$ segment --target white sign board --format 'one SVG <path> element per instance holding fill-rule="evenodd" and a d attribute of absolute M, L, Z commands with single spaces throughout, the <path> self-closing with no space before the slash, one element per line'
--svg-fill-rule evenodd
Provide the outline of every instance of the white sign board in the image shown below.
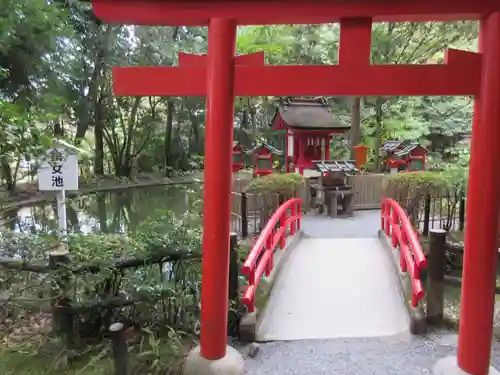
<path fill-rule="evenodd" d="M 78 159 L 75 153 L 68 152 L 68 150 L 63 148 L 55 148 L 50 150 L 42 162 L 38 170 L 38 187 L 40 191 L 51 191 L 78 190 Z"/>

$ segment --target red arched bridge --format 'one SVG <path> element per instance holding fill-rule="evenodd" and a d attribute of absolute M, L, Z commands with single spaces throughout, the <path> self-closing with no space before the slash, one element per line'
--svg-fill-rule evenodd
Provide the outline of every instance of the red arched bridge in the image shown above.
<path fill-rule="evenodd" d="M 381 211 L 371 211 L 359 212 L 356 219 L 334 220 L 320 216 L 302 215 L 302 199 L 295 198 L 283 203 L 270 219 L 251 249 L 242 267 L 247 283 L 242 299 L 249 315 L 243 318 L 240 333 L 244 339 L 260 341 L 281 341 L 313 339 L 349 338 L 390 336 L 414 330 L 417 317 L 411 314 L 425 295 L 420 272 L 428 265 L 417 234 L 406 214 L 397 202 L 391 199 L 383 199 Z"/>

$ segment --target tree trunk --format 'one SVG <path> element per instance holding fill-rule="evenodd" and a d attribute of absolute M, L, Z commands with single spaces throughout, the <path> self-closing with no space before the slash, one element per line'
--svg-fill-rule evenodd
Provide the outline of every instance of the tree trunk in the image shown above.
<path fill-rule="evenodd" d="M 5 179 L 6 183 L 6 187 L 9 193 L 13 195 L 15 193 L 16 187 L 16 179 L 12 172 L 12 168 L 8 160 L 2 160 L 1 165 Z"/>
<path fill-rule="evenodd" d="M 380 157 L 381 140 L 382 136 L 383 126 L 383 110 L 382 112 L 383 98 L 378 96 L 376 99 L 375 107 L 376 117 L 375 115 L 376 125 L 375 131 L 374 152 L 374 172 L 381 172 L 382 168 Z"/>
<path fill-rule="evenodd" d="M 105 57 L 111 34 L 112 29 L 112 25 L 107 25 L 106 29 L 98 43 L 96 55 L 94 62 L 94 68 L 91 75 L 88 89 L 88 93 L 86 97 L 82 98 L 84 102 L 84 109 L 79 119 L 75 137 L 75 141 L 77 144 L 84 138 L 89 126 L 91 122 L 92 114 L 95 114 L 96 107 L 98 104 L 98 96 L 101 78 L 102 78 L 105 65 Z"/>
<path fill-rule="evenodd" d="M 167 119 L 165 124 L 164 145 L 164 166 L 165 174 L 168 178 L 169 174 L 169 167 L 171 163 L 171 147 L 172 131 L 174 111 L 174 104 L 172 99 L 168 99 L 167 104 Z"/>
<path fill-rule="evenodd" d="M 98 103 L 99 108 L 96 108 L 96 120 L 94 126 L 95 149 L 94 168 L 94 173 L 97 175 L 104 175 L 104 141 L 103 126 L 104 128 L 103 120 L 101 115 L 102 113 L 101 109 L 102 103 Z"/>
<path fill-rule="evenodd" d="M 355 159 L 354 146 L 356 146 L 360 143 L 361 133 L 361 97 L 353 97 L 351 104 L 351 119 L 350 142 L 350 147 L 351 159 L 353 160 Z"/>

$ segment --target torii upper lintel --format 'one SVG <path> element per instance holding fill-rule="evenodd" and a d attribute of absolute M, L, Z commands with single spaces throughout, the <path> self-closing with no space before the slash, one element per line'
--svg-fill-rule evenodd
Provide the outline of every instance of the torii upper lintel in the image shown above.
<path fill-rule="evenodd" d="M 348 1 L 322 0 L 245 0 L 239 1 L 217 0 L 126 0 L 93 0 L 94 12 L 100 18 L 109 23 L 167 26 L 206 26 L 210 18 L 234 18 L 239 25 L 277 24 L 313 24 L 337 22 L 345 18 L 371 17 L 375 22 L 431 21 L 476 20 L 489 13 L 500 10 L 500 3 L 495 0 L 395 0 L 352 0 Z"/>

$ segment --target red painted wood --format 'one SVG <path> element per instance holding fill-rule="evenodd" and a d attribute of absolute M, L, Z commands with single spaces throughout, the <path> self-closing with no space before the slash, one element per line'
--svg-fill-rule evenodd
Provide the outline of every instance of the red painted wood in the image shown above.
<path fill-rule="evenodd" d="M 496 12 L 488 17 L 481 27 L 480 48 L 483 52 L 483 86 L 475 107 L 475 117 L 473 121 L 467 204 L 467 221 L 465 235 L 465 245 L 459 333 L 458 366 L 467 373 L 474 375 L 483 375 L 488 373 L 491 353 L 492 326 L 495 297 L 494 285 L 495 285 L 498 254 L 498 220 L 500 213 L 500 175 L 497 168 L 500 163 L 500 31 L 500 12 Z"/>
<path fill-rule="evenodd" d="M 207 54 L 199 55 L 181 52 L 180 51 L 178 55 L 179 61 L 179 67 L 202 67 L 206 66 L 207 58 Z M 265 57 L 264 52 L 257 52 L 255 53 L 240 55 L 235 57 L 235 66 L 252 65 L 265 65 Z"/>
<path fill-rule="evenodd" d="M 200 345 L 201 355 L 208 360 L 221 359 L 226 354 L 227 333 L 229 256 L 230 223 L 231 215 L 232 157 L 234 109 L 234 62 L 236 43 L 236 24 L 229 20 L 214 19 L 209 26 L 208 74 L 210 78 L 208 82 L 209 92 L 208 99 L 210 103 L 207 114 L 207 123 L 205 137 L 204 197 L 202 282 L 201 301 L 201 328 Z"/>
<path fill-rule="evenodd" d="M 399 247 L 400 255 L 400 265 L 402 272 L 408 272 L 412 281 L 412 306 L 416 307 L 419 302 L 424 296 L 424 291 L 422 282 L 420 278 L 420 271 L 427 267 L 427 261 L 420 243 L 418 235 L 413 228 L 411 222 L 403 208 L 394 200 L 389 198 L 382 199 L 381 214 L 381 229 L 385 231 L 386 235 L 391 237 L 393 247 Z"/>
<path fill-rule="evenodd" d="M 248 285 L 242 299 L 243 304 L 247 305 L 249 313 L 255 311 L 255 294 L 259 282 L 265 271 L 268 277 L 273 267 L 273 257 L 275 249 L 279 243 L 281 249 L 285 248 L 285 242 L 287 234 L 287 228 L 290 227 L 290 234 L 294 235 L 296 230 L 300 230 L 301 210 L 302 199 L 298 198 L 294 198 L 283 203 L 271 217 L 268 221 L 249 253 L 242 267 L 242 273 L 248 277 Z"/>
<path fill-rule="evenodd" d="M 404 1 L 382 0 L 362 0 L 340 1 L 310 0 L 306 2 L 302 0 L 257 0 L 227 1 L 221 0 L 209 1 L 198 0 L 184 1 L 180 0 L 168 1 L 149 0 L 151 1 L 92 0 L 95 15 L 108 23 L 168 26 L 206 26 L 210 18 L 231 18 L 241 25 L 266 24 L 307 24 L 336 22 L 343 18 L 355 18 L 364 17 L 373 18 L 375 22 L 402 21 L 440 21 L 481 19 L 481 15 L 500 10 L 500 3 L 496 0 L 410 0 Z"/>
<path fill-rule="evenodd" d="M 449 53 L 449 65 L 399 65 L 345 66 L 340 65 L 328 66 L 237 66 L 235 70 L 235 96 L 284 96 L 319 95 L 330 96 L 425 95 L 474 95 L 479 92 L 481 69 L 481 56 L 459 51 Z M 120 96 L 206 96 L 206 69 L 201 67 L 114 67 L 113 72 L 114 94 Z"/>
<path fill-rule="evenodd" d="M 371 45 L 372 23 L 371 18 L 355 18 L 353 19 L 342 19 L 340 23 L 339 61 L 340 66 L 345 64 L 350 66 L 357 65 L 369 65 L 371 61 Z"/>

